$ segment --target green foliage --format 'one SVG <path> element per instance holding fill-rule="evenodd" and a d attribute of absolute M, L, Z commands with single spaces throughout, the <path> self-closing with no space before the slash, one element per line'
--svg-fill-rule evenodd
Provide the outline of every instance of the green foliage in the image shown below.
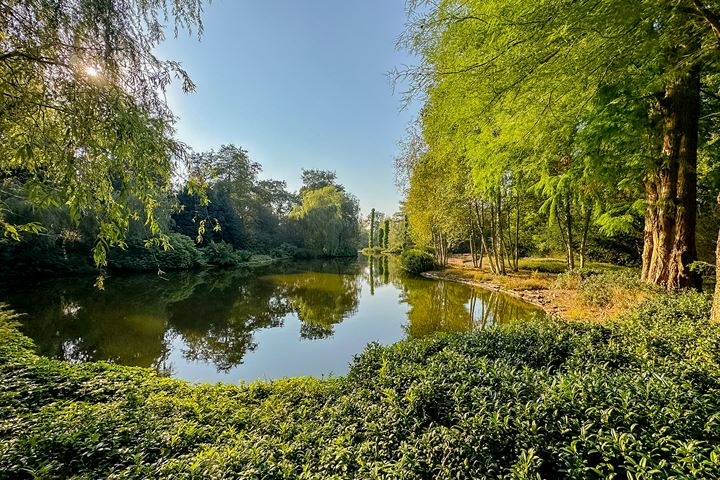
<path fill-rule="evenodd" d="M 659 287 L 653 284 L 641 281 L 637 271 L 628 269 L 611 272 L 606 272 L 588 276 L 581 282 L 580 287 L 581 295 L 585 304 L 592 306 L 603 307 L 613 302 L 619 291 L 632 292 L 635 294 L 643 292 L 651 293 L 659 291 Z"/>
<path fill-rule="evenodd" d="M 356 198 L 335 185 L 331 185 L 316 189 L 309 189 L 304 191 L 301 196 L 302 202 L 290 212 L 289 218 L 297 222 L 301 232 L 303 244 L 306 249 L 317 252 L 321 256 L 333 256 L 352 255 L 356 253 L 359 234 L 359 206 Z"/>
<path fill-rule="evenodd" d="M 231 245 L 224 242 L 211 242 L 202 249 L 202 254 L 207 264 L 216 266 L 225 267 L 236 266 L 250 260 L 251 253 L 246 251 L 236 251 Z"/>
<path fill-rule="evenodd" d="M 361 252 L 362 254 L 367 256 L 378 255 L 382 255 L 383 253 L 383 248 L 378 246 L 374 246 L 376 247 L 367 247 L 362 249 Z"/>
<path fill-rule="evenodd" d="M 375 220 L 376 212 L 374 208 L 371 209 L 370 219 L 370 223 L 368 243 L 368 248 L 372 249 L 374 247 L 375 227 Z"/>
<path fill-rule="evenodd" d="M 115 270 L 132 271 L 165 270 L 176 270 L 197 268 L 206 265 L 205 260 L 201 252 L 189 237 L 176 233 L 168 234 L 169 243 L 167 248 L 134 244 L 129 245 L 125 250 L 116 249 L 110 250 L 109 267 Z"/>
<path fill-rule="evenodd" d="M 400 264 L 403 269 L 411 273 L 417 274 L 437 268 L 434 258 L 432 255 L 424 251 L 416 249 L 410 249 L 403 252 L 400 257 Z"/>
<path fill-rule="evenodd" d="M 411 126 L 397 162 L 398 176 L 403 182 L 413 238 L 418 244 L 467 250 L 469 239 L 484 236 L 487 249 L 506 248 L 505 256 L 513 255 L 516 241 L 521 251 L 547 254 L 568 253 L 568 268 L 575 268 L 574 256 L 606 261 L 632 266 L 638 265 L 645 208 L 665 216 L 668 204 L 684 204 L 693 212 L 698 196 L 699 218 L 708 220 L 698 225 L 700 252 L 710 259 L 717 234 L 714 221 L 718 178 L 715 166 L 718 98 L 704 93 L 717 90 L 720 53 L 717 24 L 720 8 L 718 2 L 684 2 L 607 0 L 602 2 L 567 2 L 555 0 L 413 0 L 408 3 L 407 30 L 399 42 L 420 60 L 418 65 L 397 71 L 396 80 L 408 86 L 407 94 L 424 102 L 416 123 Z M 672 187 L 652 186 L 685 161 L 687 170 L 699 173 L 699 188 L 696 196 L 695 179 L 669 174 L 680 182 Z M 671 119 L 680 106 L 702 104 L 688 116 L 687 131 Z M 692 231 L 677 244 L 696 242 L 694 216 L 685 227 L 675 229 L 679 237 Z M 676 135 L 699 139 L 684 152 L 674 152 Z M 662 273 L 669 260 L 669 248 L 652 255 Z M 692 283 L 684 278 L 652 281 L 669 285 Z M 694 245 L 682 259 L 687 264 L 694 260 Z M 691 100 L 677 99 L 677 91 L 685 92 Z M 485 206 L 484 212 L 473 212 L 473 204 Z M 660 228 L 648 220 L 648 231 Z"/>
<path fill-rule="evenodd" d="M 289 243 L 283 243 L 276 248 L 272 250 L 272 256 L 279 258 L 296 258 L 302 256 L 301 249 L 294 245 Z"/>
<path fill-rule="evenodd" d="M 86 245 L 71 241 L 65 242 L 62 238 L 55 241 L 47 237 L 39 237 L 29 241 L 23 241 L 19 242 L 11 239 L 0 239 L 0 271 L 3 277 L 8 278 L 16 276 L 33 277 L 52 275 L 85 274 L 92 274 L 96 271 Z"/>
<path fill-rule="evenodd" d="M 173 115 L 166 104 L 164 93 L 174 77 L 180 79 L 185 92 L 194 89 L 193 83 L 178 63 L 157 57 L 157 46 L 166 37 L 166 29 L 200 29 L 203 0 L 179 0 L 170 7 L 163 2 L 102 0 L 90 1 L 9 0 L 3 3 L 0 18 L 0 39 L 3 45 L 0 57 L 0 170 L 4 179 L 22 178 L 29 202 L 39 209 L 65 206 L 73 223 L 77 225 L 88 216 L 96 222 L 93 258 L 97 266 L 105 265 L 110 247 L 123 246 L 131 218 L 141 219 L 149 226 L 150 236 L 156 244 L 166 243 L 156 217 L 159 200 L 169 191 L 176 161 L 185 159 L 183 145 L 172 138 Z M 36 227 L 31 223 L 15 224 L 6 217 L 11 213 L 4 205 L 0 210 L 0 228 L 11 238 Z"/>
<path fill-rule="evenodd" d="M 709 321 L 709 298 L 696 294 L 658 296 L 621 321 L 595 325 L 539 320 L 463 334 L 437 335 L 384 347 L 372 344 L 355 361 L 347 377 L 324 380 L 301 378 L 238 385 L 195 385 L 156 376 L 148 370 L 95 363 L 77 365 L 40 358 L 32 353 L 30 342 L 15 330 L 6 311 L 0 324 L 0 475 L 6 478 L 59 477 L 370 478 L 609 478 L 714 478 L 720 470 L 720 422 L 720 326 Z"/>
<path fill-rule="evenodd" d="M 383 232 L 382 239 L 382 248 L 387 249 L 389 245 L 390 233 L 390 219 L 385 218 L 382 231 Z"/>

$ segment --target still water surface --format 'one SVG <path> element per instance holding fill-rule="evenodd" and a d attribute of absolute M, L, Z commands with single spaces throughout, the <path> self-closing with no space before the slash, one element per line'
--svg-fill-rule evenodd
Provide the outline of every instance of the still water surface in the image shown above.
<path fill-rule="evenodd" d="M 347 372 L 349 363 L 370 341 L 387 345 L 408 337 L 417 338 L 439 331 L 465 331 L 512 319 L 527 318 L 540 312 L 534 307 L 508 296 L 464 285 L 409 276 L 397 267 L 393 259 L 361 257 L 357 259 L 295 262 L 274 265 L 261 270 L 216 270 L 168 273 L 162 277 L 150 273 L 108 278 L 104 292 L 94 289 L 92 278 L 74 278 L 50 281 L 0 292 L 0 297 L 17 311 L 28 314 L 21 320 L 24 333 L 34 340 L 41 354 L 71 361 L 107 360 L 126 365 L 149 367 L 178 378 L 201 382 L 233 382 L 301 375 L 340 375 Z"/>

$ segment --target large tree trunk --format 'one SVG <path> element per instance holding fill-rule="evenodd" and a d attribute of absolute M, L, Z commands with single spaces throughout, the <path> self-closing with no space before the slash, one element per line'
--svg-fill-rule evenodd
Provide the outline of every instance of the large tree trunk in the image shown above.
<path fill-rule="evenodd" d="M 696 260 L 695 234 L 696 220 L 697 160 L 698 126 L 700 111 L 700 87 L 699 72 L 693 71 L 667 87 L 658 105 L 662 117 L 663 139 L 661 162 L 658 167 L 648 174 L 645 181 L 647 208 L 646 207 L 642 276 L 644 280 L 672 289 L 677 289 L 700 286 L 698 275 L 688 269 L 688 265 Z"/>
<path fill-rule="evenodd" d="M 716 265 L 716 281 L 712 307 L 711 314 L 711 320 L 715 322 L 720 322 L 720 232 L 719 232 L 716 244 L 716 257 L 715 261 Z M 717 197 L 717 203 L 720 204 L 720 193 Z"/>
<path fill-rule="evenodd" d="M 720 232 L 716 243 L 716 282 L 713 300 L 711 315 L 711 320 L 716 322 L 720 322 Z M 720 203 L 720 194 L 718 197 L 718 203 Z"/>

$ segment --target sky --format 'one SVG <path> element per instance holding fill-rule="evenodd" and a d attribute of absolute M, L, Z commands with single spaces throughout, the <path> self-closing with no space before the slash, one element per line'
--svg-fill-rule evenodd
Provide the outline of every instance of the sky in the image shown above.
<path fill-rule="evenodd" d="M 394 68 L 416 63 L 407 53 L 396 49 L 396 42 L 405 25 L 404 0 L 213 0 L 203 15 L 204 33 L 200 39 L 183 34 L 165 41 L 158 50 L 159 56 L 179 61 L 197 85 L 196 93 L 182 94 L 178 81 L 167 93 L 168 103 L 178 118 L 177 137 L 196 151 L 204 151 L 230 143 L 246 148 L 252 160 L 263 164 L 262 178 L 286 180 L 290 191 L 299 189 L 301 169 L 328 169 L 337 171 L 338 181 L 359 198 L 363 214 L 374 208 L 389 214 L 397 211 L 400 194 L 395 187 L 393 161 L 406 128 L 417 112 L 417 104 L 403 109 L 401 91 L 394 92 L 387 74 Z"/>

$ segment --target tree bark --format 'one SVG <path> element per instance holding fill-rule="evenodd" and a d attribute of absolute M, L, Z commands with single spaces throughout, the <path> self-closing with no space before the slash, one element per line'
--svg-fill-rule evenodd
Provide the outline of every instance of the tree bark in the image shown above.
<path fill-rule="evenodd" d="M 689 264 L 696 260 L 695 231 L 696 223 L 697 161 L 698 127 L 700 112 L 700 82 L 699 71 L 693 70 L 666 88 L 665 93 L 658 103 L 663 129 L 663 145 L 659 165 L 648 174 L 645 179 L 646 203 L 642 276 L 643 280 L 663 286 L 669 289 L 700 288 L 700 276 L 688 269 Z"/>
<path fill-rule="evenodd" d="M 487 245 L 485 231 L 485 222 L 484 203 L 480 204 L 480 208 L 478 208 L 477 198 L 474 202 L 475 206 L 475 212 L 478 220 L 479 230 L 481 241 L 481 256 L 480 267 L 482 267 L 482 256 L 487 254 L 488 261 L 490 265 L 491 272 L 494 274 L 498 274 L 490 252 Z"/>
<path fill-rule="evenodd" d="M 574 242 L 573 235 L 572 224 L 573 218 L 572 220 L 571 201 L 569 194 L 568 197 L 565 210 L 566 210 L 567 238 L 567 244 L 568 266 L 570 270 L 575 270 Z"/>
<path fill-rule="evenodd" d="M 716 242 L 716 257 L 715 261 L 716 265 L 716 282 L 714 291 L 712 307 L 711 314 L 711 321 L 716 322 L 720 322 L 720 231 Z M 718 194 L 717 198 L 717 202 L 720 206 L 720 194 Z"/>
<path fill-rule="evenodd" d="M 516 218 L 515 239 L 514 262 L 514 270 L 515 272 L 519 271 L 519 234 L 520 226 L 521 206 L 520 193 L 518 189 L 517 196 L 517 214 Z"/>
<path fill-rule="evenodd" d="M 588 236 L 591 217 L 592 209 L 586 206 L 585 216 L 579 251 L 580 261 L 580 269 L 585 269 L 587 242 Z"/>
<path fill-rule="evenodd" d="M 713 297 L 713 301 L 711 313 L 711 320 L 715 322 L 720 322 L 720 231 L 718 237 L 716 244 L 716 280 L 715 289 Z M 718 203 L 720 203 L 720 194 L 718 197 Z"/>

